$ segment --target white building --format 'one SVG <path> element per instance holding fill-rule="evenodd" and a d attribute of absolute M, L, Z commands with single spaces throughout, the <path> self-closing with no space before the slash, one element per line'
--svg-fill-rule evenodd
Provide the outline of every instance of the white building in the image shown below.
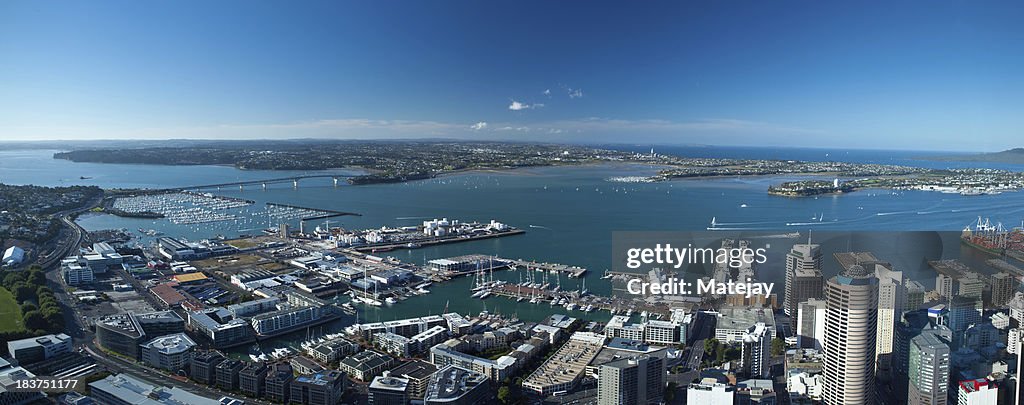
<path fill-rule="evenodd" d="M 140 344 L 142 361 L 153 367 L 175 372 L 179 370 L 186 370 L 191 362 L 193 350 L 196 344 L 193 340 L 183 333 L 174 334 L 158 337 L 141 345 Z"/>
<path fill-rule="evenodd" d="M 811 374 L 807 372 L 798 372 L 800 373 L 791 374 L 787 380 L 787 389 L 793 402 L 797 400 L 802 400 L 821 401 L 822 397 L 823 379 L 820 373 Z"/>
<path fill-rule="evenodd" d="M 673 346 L 680 343 L 680 325 L 671 321 L 649 320 L 645 325 L 644 329 L 645 339 L 647 343 Z"/>
<path fill-rule="evenodd" d="M 967 380 L 959 382 L 958 395 L 958 405 L 996 405 L 998 402 L 998 390 L 996 386 L 985 379 L 978 379 L 974 380 Z"/>
<path fill-rule="evenodd" d="M 798 343 L 800 348 L 812 348 L 816 350 L 822 351 L 825 328 L 826 304 L 825 300 L 811 299 L 798 305 L 797 335 L 799 339 Z"/>
<path fill-rule="evenodd" d="M 692 404 L 732 404 L 734 401 L 735 387 L 724 383 L 719 382 L 713 378 L 704 378 L 700 383 L 691 383 L 687 390 L 687 403 Z"/>
<path fill-rule="evenodd" d="M 61 266 L 61 275 L 67 285 L 77 285 L 85 283 L 91 283 L 94 279 L 94 273 L 91 267 L 83 265 L 75 258 L 62 259 Z"/>
<path fill-rule="evenodd" d="M 900 321 L 903 311 L 906 292 L 902 271 L 896 271 L 883 264 L 875 264 L 875 276 L 878 280 L 878 306 L 876 336 L 876 357 L 880 367 L 888 367 L 893 347 L 896 324 Z"/>
<path fill-rule="evenodd" d="M 12 246 L 6 250 L 3 255 L 2 262 L 4 265 L 11 266 L 15 266 L 21 263 L 24 259 L 24 250 L 16 246 Z"/>

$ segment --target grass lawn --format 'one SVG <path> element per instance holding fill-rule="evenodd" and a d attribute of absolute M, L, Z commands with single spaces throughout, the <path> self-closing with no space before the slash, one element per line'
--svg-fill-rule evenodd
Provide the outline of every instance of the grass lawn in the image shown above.
<path fill-rule="evenodd" d="M 12 293 L 0 286 L 0 332 L 17 331 L 21 331 L 24 329 L 23 318 L 20 307 Z"/>

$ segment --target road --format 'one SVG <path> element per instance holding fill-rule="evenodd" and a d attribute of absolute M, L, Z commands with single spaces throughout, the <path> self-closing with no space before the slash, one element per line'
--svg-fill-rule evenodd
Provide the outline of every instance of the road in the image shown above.
<path fill-rule="evenodd" d="M 701 339 L 696 341 L 691 345 L 687 355 L 686 364 L 686 368 L 693 370 L 700 370 L 701 364 L 704 354 L 704 348 L 705 340 Z"/>
<path fill-rule="evenodd" d="M 83 316 L 77 309 L 77 304 L 69 295 L 60 281 L 60 271 L 51 271 L 59 265 L 60 260 L 77 250 L 85 240 L 87 232 L 71 219 L 72 215 L 83 212 L 98 204 L 101 199 L 97 199 L 84 207 L 57 213 L 67 230 L 69 238 L 60 240 L 48 258 L 40 263 L 45 271 L 48 284 L 63 307 L 66 328 L 66 333 L 73 337 L 76 346 L 82 348 L 99 365 L 114 373 L 127 373 L 147 383 L 159 386 L 173 385 L 195 394 L 215 399 L 227 396 L 239 397 L 189 381 L 182 381 L 170 378 L 167 374 L 115 356 L 108 355 L 96 346 L 95 337 Z M 241 396 L 247 404 L 272 405 L 272 403 Z M 120 275 L 136 285 L 138 281 L 126 274 Z"/>

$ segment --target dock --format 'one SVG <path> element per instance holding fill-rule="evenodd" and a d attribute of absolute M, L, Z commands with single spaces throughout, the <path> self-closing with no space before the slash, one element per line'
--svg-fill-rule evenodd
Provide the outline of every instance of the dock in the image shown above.
<path fill-rule="evenodd" d="M 374 253 L 385 252 L 397 249 L 414 249 L 422 247 L 443 244 L 488 239 L 522 234 L 526 232 L 525 230 L 514 228 L 504 231 L 498 231 L 490 233 L 477 234 L 473 235 L 454 235 L 438 237 L 426 237 L 421 239 L 403 240 L 397 243 L 393 242 L 387 242 L 361 245 L 353 248 L 355 251 L 366 253 Z"/>
<path fill-rule="evenodd" d="M 990 259 L 985 261 L 987 265 L 1000 271 L 1006 272 L 1018 277 L 1024 276 L 1024 270 L 1004 260 L 1000 259 Z"/>
<path fill-rule="evenodd" d="M 929 266 L 941 274 L 955 279 L 959 279 L 965 275 L 972 272 L 968 266 L 959 260 L 951 259 L 949 260 L 936 260 L 928 261 Z"/>
<path fill-rule="evenodd" d="M 563 264 L 531 261 L 520 259 L 501 259 L 506 260 L 510 263 L 510 268 L 515 269 L 520 267 L 524 267 L 528 270 L 537 270 L 546 271 L 553 274 L 561 273 L 566 275 L 571 278 L 581 278 L 588 270 L 582 267 Z"/>
<path fill-rule="evenodd" d="M 313 208 L 279 203 L 267 202 L 266 205 L 270 207 L 277 207 L 294 209 L 310 211 L 314 211 L 322 214 L 301 218 L 302 221 L 308 221 L 324 219 L 342 216 L 362 216 L 359 213 L 347 212 L 318 208 Z"/>

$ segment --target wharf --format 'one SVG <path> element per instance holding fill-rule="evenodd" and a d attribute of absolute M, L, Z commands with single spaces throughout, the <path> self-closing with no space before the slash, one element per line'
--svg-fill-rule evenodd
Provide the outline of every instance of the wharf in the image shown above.
<path fill-rule="evenodd" d="M 399 243 L 388 242 L 364 245 L 353 248 L 357 251 L 367 253 L 387 252 L 396 249 L 413 249 L 421 247 L 443 244 L 486 239 L 517 235 L 525 233 L 525 230 L 519 229 L 511 229 L 506 231 L 501 231 L 490 233 L 471 235 L 456 235 L 441 237 L 434 237 L 412 240 L 406 240 Z"/>
<path fill-rule="evenodd" d="M 506 284 L 491 289 L 492 296 L 498 296 L 517 301 L 521 296 L 525 300 L 537 299 L 537 305 L 544 304 L 551 305 L 561 299 L 576 304 L 574 311 L 589 313 L 596 311 L 606 311 L 612 314 L 624 314 L 630 311 L 637 315 L 645 311 L 656 317 L 665 317 L 669 315 L 671 306 L 680 303 L 655 302 L 629 297 L 610 297 L 595 295 L 582 295 L 578 290 L 558 291 L 522 286 L 515 284 Z M 591 306 L 591 311 L 585 311 L 584 307 Z"/>
<path fill-rule="evenodd" d="M 323 214 L 300 218 L 304 221 L 307 221 L 331 218 L 341 216 L 361 216 L 361 214 L 350 212 L 345 212 L 319 208 L 304 207 L 295 205 L 279 203 L 268 202 L 265 204 L 269 207 L 277 207 L 311 211 L 317 212 Z"/>
<path fill-rule="evenodd" d="M 965 275 L 972 272 L 968 266 L 958 260 L 950 259 L 948 260 L 938 260 L 928 261 L 929 266 L 941 274 L 955 279 L 959 279 Z"/>
<path fill-rule="evenodd" d="M 535 261 L 529 261 L 521 259 L 501 259 L 509 261 L 510 265 L 510 269 L 516 269 L 520 267 L 524 267 L 528 270 L 537 270 L 546 271 L 550 273 L 561 273 L 566 274 L 571 278 L 581 278 L 587 271 L 587 269 L 581 267 L 555 263 L 539 263 Z"/>
<path fill-rule="evenodd" d="M 1006 272 L 1018 277 L 1024 276 L 1024 270 L 1004 260 L 1000 259 L 990 259 L 986 260 L 986 264 L 1000 271 Z"/>

